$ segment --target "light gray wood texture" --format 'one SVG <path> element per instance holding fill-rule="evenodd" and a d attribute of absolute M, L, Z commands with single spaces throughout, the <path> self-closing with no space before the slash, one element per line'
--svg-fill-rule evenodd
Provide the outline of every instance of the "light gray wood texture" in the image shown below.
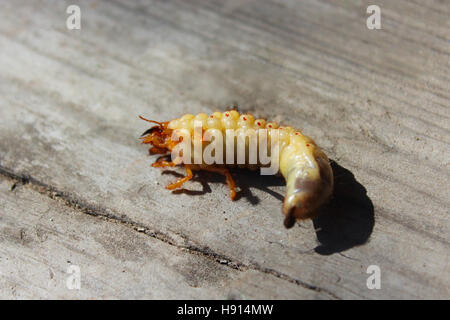
<path fill-rule="evenodd" d="M 450 6 L 448 1 L 293 1 L 2 1 L 0 8 L 0 298 L 159 298 L 397 299 L 450 298 L 449 237 L 449 160 Z M 185 113 L 220 111 L 236 103 L 241 109 L 300 128 L 317 141 L 334 161 L 336 180 L 335 198 L 318 220 L 302 223 L 287 231 L 282 225 L 281 202 L 285 190 L 281 179 L 240 171 L 234 174 L 242 190 L 236 202 L 230 202 L 223 178 L 210 174 L 200 174 L 180 192 L 172 194 L 163 187 L 177 177 L 149 167 L 154 159 L 136 138 L 149 126 L 137 118 L 138 114 L 157 120 L 169 120 Z M 80 291 L 66 289 L 66 269 L 69 264 L 79 265 L 83 277 Z M 367 5 L 377 4 L 381 6 L 382 30 L 366 29 Z M 67 5 L 79 4 L 82 14 L 81 30 L 66 29 Z M 366 285 L 370 264 L 381 268 L 381 289 L 369 290 Z"/>

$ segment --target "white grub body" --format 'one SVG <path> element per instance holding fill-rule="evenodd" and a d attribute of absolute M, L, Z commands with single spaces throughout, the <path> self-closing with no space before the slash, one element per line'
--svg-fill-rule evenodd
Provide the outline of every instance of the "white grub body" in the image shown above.
<path fill-rule="evenodd" d="M 226 129 L 233 129 L 243 133 L 247 129 L 252 129 L 256 131 L 260 129 L 278 129 L 279 145 L 279 171 L 286 180 L 286 194 L 283 205 L 282 211 L 285 216 L 284 225 L 289 228 L 293 226 L 296 220 L 313 218 L 318 214 L 318 209 L 328 201 L 333 191 L 333 173 L 327 156 L 315 143 L 312 139 L 301 132 L 291 127 L 282 127 L 273 122 L 268 122 L 263 119 L 255 119 L 251 114 L 240 114 L 234 110 L 222 113 L 216 112 L 211 115 L 203 113 L 195 115 L 188 114 L 169 122 L 168 129 L 187 129 L 194 137 L 194 123 L 201 123 L 203 130 L 212 129 L 221 130 L 224 137 L 223 141 L 226 142 Z M 240 165 L 253 169 L 262 166 L 258 159 L 257 163 Z M 246 162 L 249 154 L 247 147 L 246 154 Z M 209 143 L 204 141 L 203 148 Z M 271 143 L 269 134 L 268 147 Z M 223 163 L 227 163 L 224 158 Z"/>

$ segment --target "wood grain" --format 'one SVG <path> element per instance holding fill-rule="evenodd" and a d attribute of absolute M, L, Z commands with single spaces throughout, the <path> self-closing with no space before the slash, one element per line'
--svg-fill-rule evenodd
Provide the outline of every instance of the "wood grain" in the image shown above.
<path fill-rule="evenodd" d="M 0 282 L 0 288 L 16 287 L 21 290 L 0 290 L 3 298 L 85 298 L 89 297 L 142 298 L 228 298 L 227 293 L 245 298 L 403 299 L 450 298 L 449 237 L 449 159 L 450 7 L 446 1 L 377 1 L 382 11 L 382 30 L 367 30 L 366 23 L 368 1 L 176 1 L 16 1 L 0 5 L 0 174 L 9 182 L 2 182 L 2 243 L 1 274 L 12 271 L 10 259 L 20 268 Z M 226 184 L 219 176 L 200 174 L 180 192 L 173 194 L 162 188 L 176 177 L 149 167 L 153 160 L 136 138 L 148 127 L 136 117 L 141 115 L 158 120 L 168 120 L 184 113 L 209 112 L 223 109 L 237 103 L 241 109 L 294 126 L 312 136 L 334 161 L 336 180 L 335 197 L 320 219 L 285 230 L 282 224 L 281 202 L 284 192 L 283 180 L 240 171 L 236 173 L 237 184 L 243 189 L 237 202 L 229 202 Z M 92 268 L 79 297 L 47 280 L 49 267 L 62 277 L 65 256 L 76 256 L 82 269 Z M 51 243 L 34 250 L 14 237 L 23 230 L 34 230 L 48 214 L 58 223 L 45 226 L 53 236 Z M 139 260 L 133 254 L 120 256 L 99 244 L 112 232 L 123 235 L 114 241 L 126 251 L 138 241 Z M 82 30 L 66 29 L 67 4 L 80 4 L 82 15 Z M 381 270 L 381 290 L 369 290 L 366 285 L 368 265 L 378 265 Z M 131 271 L 111 287 L 99 285 L 113 277 L 122 264 Z M 158 269 L 165 282 L 149 280 L 139 285 L 147 270 Z M 14 183 L 27 186 L 11 193 L 6 188 Z M 72 224 L 80 227 L 79 239 L 70 240 L 76 229 Z M 189 274 L 194 273 L 196 289 L 192 289 Z M 207 282 L 220 273 L 221 280 Z M 240 286 L 234 280 L 245 279 Z M 190 264 L 196 268 L 181 269 Z"/>
<path fill-rule="evenodd" d="M 8 299 L 143 299 L 207 299 L 211 297 L 224 299 L 249 298 L 281 298 L 288 299 L 309 297 L 315 298 L 315 292 L 266 274 L 247 269 L 230 268 L 222 262 L 185 250 L 148 236 L 143 229 L 106 219 L 94 219 L 72 208 L 67 208 L 63 201 L 50 198 L 32 189 L 17 186 L 11 191 L 11 182 L 3 178 L 0 183 L 0 202 L 3 208 L 0 230 L 2 273 L 0 279 L 0 297 Z M 69 266 L 78 266 L 80 270 L 80 289 L 75 289 L 66 285 L 71 274 Z"/>

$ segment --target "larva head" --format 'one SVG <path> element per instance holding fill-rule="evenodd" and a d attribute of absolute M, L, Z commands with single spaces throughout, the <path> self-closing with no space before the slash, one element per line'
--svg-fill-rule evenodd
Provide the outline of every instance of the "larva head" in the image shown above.
<path fill-rule="evenodd" d="M 157 124 L 157 125 L 150 128 L 143 133 L 141 137 L 142 143 L 151 145 L 155 148 L 150 149 L 157 153 L 165 153 L 171 151 L 173 147 L 173 144 L 171 140 L 172 130 L 167 128 L 169 122 L 158 122 L 153 120 L 149 120 L 144 118 L 140 115 L 140 119 L 149 122 Z"/>

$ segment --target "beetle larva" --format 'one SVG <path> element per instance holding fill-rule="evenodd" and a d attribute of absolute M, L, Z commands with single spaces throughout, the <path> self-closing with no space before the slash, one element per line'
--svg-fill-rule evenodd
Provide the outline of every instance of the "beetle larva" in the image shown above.
<path fill-rule="evenodd" d="M 318 214 L 318 209 L 328 201 L 333 191 L 333 174 L 328 158 L 312 139 L 301 132 L 291 127 L 280 127 L 274 122 L 267 122 L 263 119 L 256 119 L 250 114 L 240 114 L 235 110 L 223 112 L 215 112 L 210 115 L 202 113 L 196 115 L 188 114 L 184 115 L 180 118 L 165 122 L 158 122 L 140 117 L 141 119 L 158 124 L 149 129 L 142 135 L 143 143 L 151 145 L 150 154 L 166 154 L 174 149 L 181 140 L 172 140 L 173 130 L 184 129 L 192 136 L 194 135 L 194 123 L 200 123 L 202 132 L 208 129 L 215 129 L 225 134 L 230 130 L 249 129 L 274 129 L 279 138 L 279 171 L 286 181 L 286 195 L 284 199 L 282 210 L 285 217 L 284 224 L 286 228 L 292 227 L 296 220 L 313 218 Z M 192 170 L 205 170 L 224 174 L 230 190 L 230 196 L 233 201 L 236 194 L 234 181 L 228 169 L 228 164 L 207 164 L 203 162 L 198 164 L 178 163 L 160 158 L 152 166 L 157 167 L 171 167 L 181 164 L 186 168 L 186 176 L 166 187 L 171 191 L 182 186 L 186 182 L 193 178 Z M 260 163 L 253 164 L 245 163 L 247 167 L 259 167 Z M 203 150 L 207 144 L 203 144 Z M 271 143 L 269 135 L 269 144 Z"/>

